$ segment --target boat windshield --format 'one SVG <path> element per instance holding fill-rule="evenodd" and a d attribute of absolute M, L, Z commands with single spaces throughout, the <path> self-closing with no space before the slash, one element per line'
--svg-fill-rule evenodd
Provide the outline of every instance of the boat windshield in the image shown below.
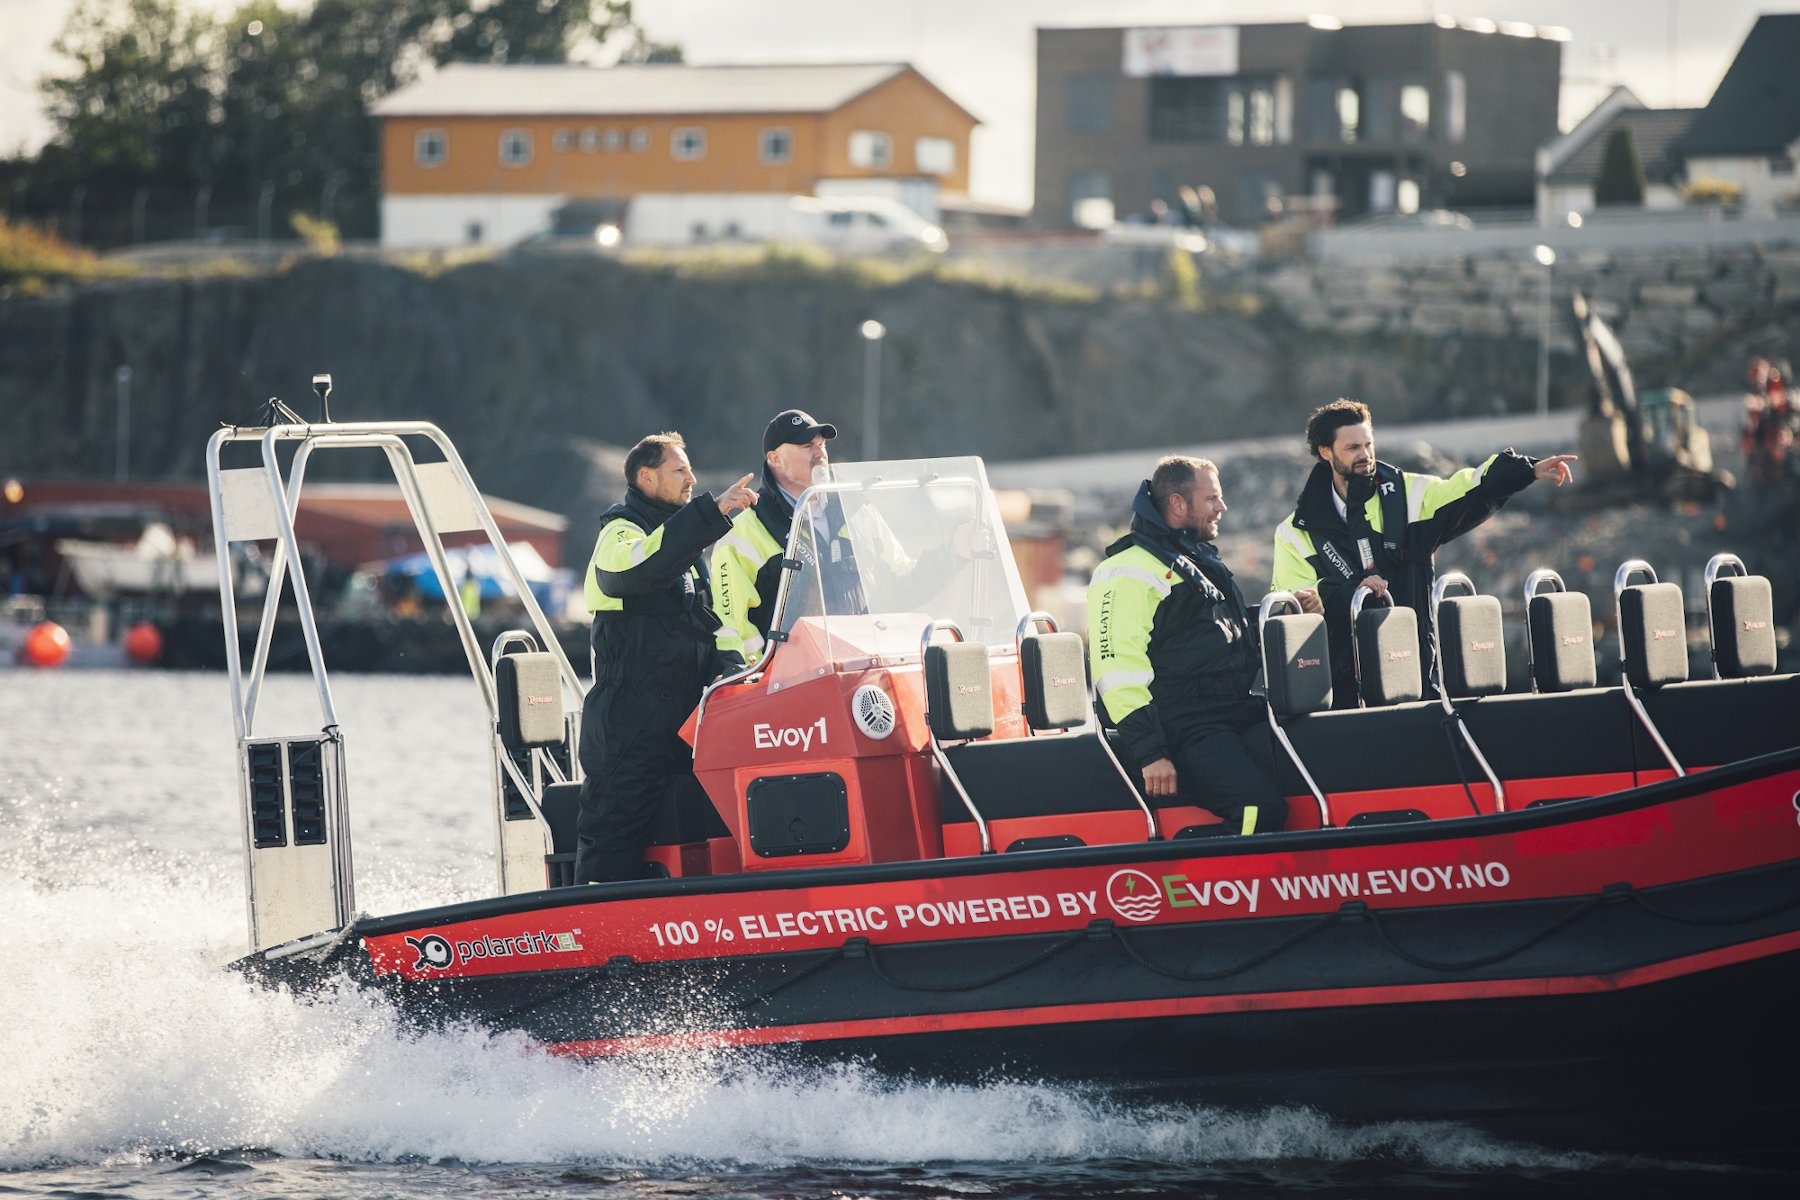
<path fill-rule="evenodd" d="M 833 464 L 831 479 L 816 483 L 799 499 L 787 553 L 796 566 L 786 575 L 777 624 L 791 646 L 775 654 L 770 669 L 775 679 L 798 672 L 816 673 L 827 662 L 846 670 L 918 654 L 923 627 L 934 618 L 954 620 L 967 640 L 1011 648 L 1018 624 L 1028 610 L 1019 576 L 979 457 Z"/>

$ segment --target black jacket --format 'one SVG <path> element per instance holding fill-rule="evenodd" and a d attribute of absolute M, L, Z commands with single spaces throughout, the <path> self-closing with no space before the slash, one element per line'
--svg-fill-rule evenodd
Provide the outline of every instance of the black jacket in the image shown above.
<path fill-rule="evenodd" d="M 1260 665 L 1255 627 L 1240 590 L 1212 544 L 1200 540 L 1192 531 L 1171 529 L 1157 512 L 1146 480 L 1135 499 L 1130 533 L 1108 547 L 1108 556 L 1096 570 L 1090 592 L 1090 655 L 1104 713 L 1118 728 L 1127 749 L 1140 764 L 1168 756 L 1170 739 L 1182 725 L 1216 719 L 1229 721 L 1240 714 Z"/>
<path fill-rule="evenodd" d="M 1340 707 L 1353 705 L 1356 687 L 1349 608 L 1357 583 L 1373 574 L 1387 581 L 1395 604 L 1412 608 L 1417 615 L 1424 682 L 1429 693 L 1435 656 L 1430 597 L 1435 578 L 1435 553 L 1440 546 L 1481 525 L 1512 496 L 1535 480 L 1535 460 L 1506 450 L 1481 465 L 1444 478 L 1405 472 L 1379 461 L 1374 476 L 1351 480 L 1346 501 L 1347 516 L 1339 516 L 1332 495 L 1332 470 L 1325 462 L 1315 464 L 1293 513 L 1276 533 L 1274 587 L 1283 591 L 1316 585 L 1324 606 L 1332 659 L 1334 703 Z"/>

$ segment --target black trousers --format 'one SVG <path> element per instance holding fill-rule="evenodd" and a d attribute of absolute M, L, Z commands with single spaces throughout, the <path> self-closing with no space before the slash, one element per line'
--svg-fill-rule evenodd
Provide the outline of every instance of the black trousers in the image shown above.
<path fill-rule="evenodd" d="M 584 701 L 582 734 L 579 751 L 584 776 L 577 827 L 575 882 L 581 884 L 644 878 L 643 856 L 657 812 L 673 781 L 692 770 L 692 750 L 678 732 L 692 706 L 647 687 L 594 687 Z"/>
<path fill-rule="evenodd" d="M 1280 831 L 1289 811 L 1275 778 L 1272 748 L 1266 725 L 1266 715 L 1260 702 L 1248 702 L 1223 711 L 1213 708 L 1193 710 L 1173 708 L 1159 712 L 1173 763 L 1177 767 L 1179 792 L 1220 817 L 1236 833 Z"/>

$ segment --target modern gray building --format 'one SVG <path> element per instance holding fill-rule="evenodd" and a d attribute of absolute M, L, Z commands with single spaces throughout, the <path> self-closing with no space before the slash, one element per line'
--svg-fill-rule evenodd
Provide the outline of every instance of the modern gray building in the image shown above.
<path fill-rule="evenodd" d="M 1334 21 L 1144 28 L 1042 28 L 1037 31 L 1037 132 L 1033 224 L 1050 228 L 1073 226 L 1081 200 L 1109 200 L 1119 220 L 1148 211 L 1156 199 L 1176 206 L 1183 187 L 1212 189 L 1219 219 L 1243 226 L 1301 204 L 1334 209 L 1339 221 L 1367 214 L 1450 208 L 1533 205 L 1536 148 L 1557 135 L 1563 30 L 1439 17 L 1434 22 L 1340 27 Z"/>

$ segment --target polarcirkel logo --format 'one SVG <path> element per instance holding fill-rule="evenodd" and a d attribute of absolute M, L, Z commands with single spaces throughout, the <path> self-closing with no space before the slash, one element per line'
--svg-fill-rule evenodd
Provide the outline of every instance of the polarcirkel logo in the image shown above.
<path fill-rule="evenodd" d="M 1143 923 L 1155 919 L 1162 911 L 1163 902 L 1159 884 L 1149 876 L 1134 869 L 1120 869 L 1109 878 L 1106 889 L 1109 904 L 1119 915 L 1132 922 Z"/>

